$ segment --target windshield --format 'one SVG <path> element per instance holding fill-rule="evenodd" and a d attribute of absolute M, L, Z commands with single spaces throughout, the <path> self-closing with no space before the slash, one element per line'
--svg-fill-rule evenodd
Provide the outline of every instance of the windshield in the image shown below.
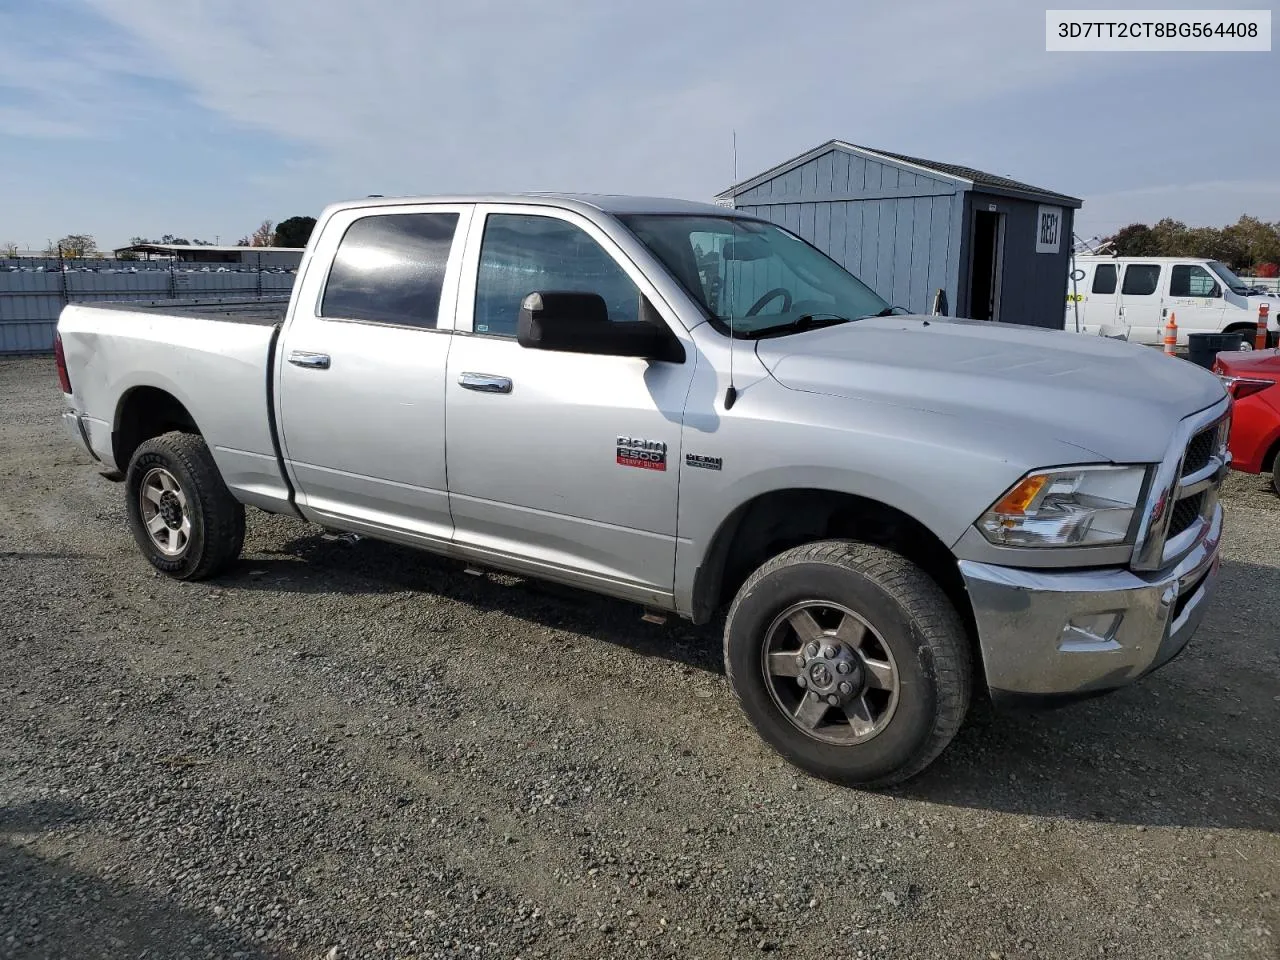
<path fill-rule="evenodd" d="M 840 322 L 890 313 L 889 305 L 871 289 L 813 246 L 771 223 L 737 217 L 706 215 L 644 215 L 624 215 L 621 220 L 704 308 L 710 320 L 723 332 L 752 337 L 795 331 L 830 322 Z"/>
<path fill-rule="evenodd" d="M 1239 295 L 1248 295 L 1250 288 L 1224 264 L 1213 260 L 1209 266 L 1224 282 L 1227 287 L 1232 292 Z"/>

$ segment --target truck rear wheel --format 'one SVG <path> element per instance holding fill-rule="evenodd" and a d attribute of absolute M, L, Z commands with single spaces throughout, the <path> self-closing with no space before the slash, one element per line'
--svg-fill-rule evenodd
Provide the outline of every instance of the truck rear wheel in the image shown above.
<path fill-rule="evenodd" d="M 959 616 L 941 589 L 925 572 L 901 556 L 883 548 L 847 540 L 827 540 L 791 549 L 768 561 L 748 578 L 732 604 L 724 631 L 726 676 L 748 717 L 763 738 L 784 757 L 815 776 L 844 784 L 879 787 L 904 781 L 927 767 L 953 739 L 968 709 L 972 682 L 971 651 Z"/>
<path fill-rule="evenodd" d="M 130 461 L 125 480 L 129 521 L 135 539 L 152 566 L 179 580 L 202 580 L 218 575 L 233 563 L 241 553 L 245 531 L 244 507 L 228 492 L 205 441 L 198 435 L 172 431 L 141 443 Z"/>

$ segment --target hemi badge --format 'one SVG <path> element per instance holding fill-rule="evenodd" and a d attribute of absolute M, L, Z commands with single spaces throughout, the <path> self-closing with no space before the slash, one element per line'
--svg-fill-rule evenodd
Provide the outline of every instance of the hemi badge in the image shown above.
<path fill-rule="evenodd" d="M 691 467 L 719 471 L 722 469 L 722 458 L 698 455 L 690 453 L 685 455 L 685 465 Z"/>

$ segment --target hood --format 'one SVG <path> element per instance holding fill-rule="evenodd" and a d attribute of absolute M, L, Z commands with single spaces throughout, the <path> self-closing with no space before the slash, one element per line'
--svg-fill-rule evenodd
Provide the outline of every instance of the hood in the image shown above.
<path fill-rule="evenodd" d="M 794 390 L 906 406 L 950 416 L 985 418 L 1008 428 L 1014 444 L 1021 429 L 1074 445 L 1108 461 L 1152 462 L 1163 458 L 1176 422 L 1225 398 L 1225 390 L 1215 374 L 1152 348 L 1108 338 L 1033 327 L 940 317 L 895 316 L 867 319 L 808 332 L 756 341 L 757 356 L 782 385 Z"/>

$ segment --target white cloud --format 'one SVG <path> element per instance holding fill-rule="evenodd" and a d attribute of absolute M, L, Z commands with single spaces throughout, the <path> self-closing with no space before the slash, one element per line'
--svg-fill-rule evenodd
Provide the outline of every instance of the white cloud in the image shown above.
<path fill-rule="evenodd" d="M 113 171 L 117 180 L 174 182 L 161 156 L 187 146 L 200 158 L 227 144 L 188 191 L 173 185 L 155 217 L 198 216 L 188 232 L 232 232 L 280 207 L 315 212 L 326 202 L 365 194 L 527 189 L 608 190 L 707 198 L 732 181 L 731 131 L 736 130 L 743 178 L 831 138 L 968 164 L 1070 193 L 1097 193 L 1100 178 L 1140 185 L 1150 175 L 1139 151 L 1161 149 L 1162 181 L 1208 180 L 1199 167 L 1229 181 L 1264 178 L 1270 171 L 1248 164 L 1278 138 L 1250 129 L 1251 150 L 1193 156 L 1186 142 L 1168 149 L 1167 125 L 1185 115 L 1206 115 L 1228 128 L 1244 109 L 1199 89 L 1237 64 L 1192 59 L 1172 78 L 1166 56 L 1045 53 L 1043 11 L 1023 0 L 816 0 L 782 5 L 770 0 L 648 0 L 644 3 L 499 0 L 376 0 L 271 0 L 250 5 L 211 0 L 80 0 L 88 15 L 21 31 L 0 27 L 0 85 L 17 91 L 0 103 L 0 134 L 27 139 L 114 136 L 132 150 L 132 160 Z M 1160 197 L 1090 196 L 1081 221 L 1111 219 L 1185 200 L 1175 191 Z M 1233 206 L 1240 193 L 1204 187 L 1205 215 Z M 1161 118 L 1152 105 L 1175 101 Z M 1109 138 L 1122 125 L 1123 143 Z"/>
<path fill-rule="evenodd" d="M 915 101 L 963 103 L 1036 85 L 1057 83 L 1088 68 L 1085 58 L 1050 58 L 1043 50 L 1043 12 L 1018 0 L 990 0 L 982 12 L 952 1 L 810 4 L 653 2 L 640 7 L 580 2 L 535 4 L 478 0 L 459 6 L 401 3 L 274 2 L 256 6 L 251 17 L 239 5 L 156 0 L 95 0 L 96 9 L 135 36 L 210 109 L 241 124 L 310 145 L 330 161 L 329 175 L 344 186 L 385 192 L 478 189 L 618 189 L 709 196 L 731 179 L 730 130 L 743 132 L 743 175 L 834 136 L 885 141 Z"/>

